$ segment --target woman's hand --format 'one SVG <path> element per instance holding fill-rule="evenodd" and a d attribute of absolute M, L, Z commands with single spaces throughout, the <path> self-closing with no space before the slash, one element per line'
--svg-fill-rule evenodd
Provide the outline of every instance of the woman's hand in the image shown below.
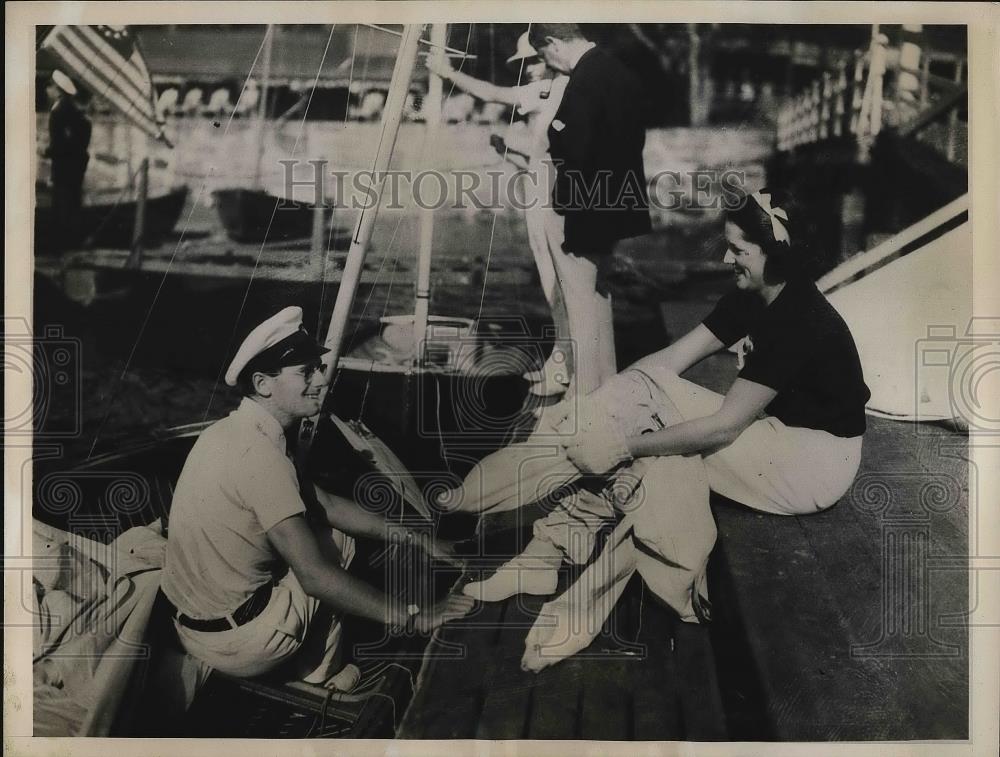
<path fill-rule="evenodd" d="M 625 439 L 614 420 L 602 408 L 591 403 L 585 403 L 578 408 L 577 419 L 579 426 L 575 433 L 560 442 L 571 462 L 584 473 L 599 475 L 609 472 L 620 464 L 633 459 Z M 560 429 L 569 431 L 565 421 L 560 425 Z"/>
<path fill-rule="evenodd" d="M 632 456 L 624 438 L 612 427 L 599 432 L 595 431 L 583 434 L 577 439 L 564 445 L 567 457 L 582 473 L 600 475 L 609 472 L 622 463 L 632 460 Z"/>

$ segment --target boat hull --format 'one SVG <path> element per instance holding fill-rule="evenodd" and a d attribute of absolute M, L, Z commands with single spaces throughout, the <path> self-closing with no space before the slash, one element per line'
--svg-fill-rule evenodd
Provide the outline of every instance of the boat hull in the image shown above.
<path fill-rule="evenodd" d="M 127 249 L 132 246 L 137 210 L 137 202 L 133 201 L 85 205 L 81 208 L 79 234 L 82 247 L 98 247 L 118 249 Z M 147 198 L 144 222 L 143 244 L 156 245 L 172 232 L 180 217 L 188 196 L 188 187 L 181 186 L 163 195 Z M 55 219 L 51 204 L 51 194 L 48 187 L 39 187 L 36 192 L 37 196 L 34 228 L 35 252 L 55 250 Z"/>
<path fill-rule="evenodd" d="M 474 374 L 451 371 L 426 371 L 398 368 L 372 369 L 368 363 L 347 358 L 341 361 L 331 389 L 330 409 L 340 417 L 359 418 L 394 450 L 410 470 L 438 473 L 444 471 L 463 476 L 476 461 L 503 445 L 514 429 L 526 420 L 524 411 L 528 385 L 521 375 L 510 372 Z"/>
<path fill-rule="evenodd" d="M 285 198 L 280 198 L 261 190 L 228 188 L 213 191 L 213 196 L 219 217 L 230 239 L 243 243 L 278 242 L 311 237 L 314 221 L 314 205 Z M 332 209 L 328 208 L 324 210 L 325 223 L 332 216 Z"/>

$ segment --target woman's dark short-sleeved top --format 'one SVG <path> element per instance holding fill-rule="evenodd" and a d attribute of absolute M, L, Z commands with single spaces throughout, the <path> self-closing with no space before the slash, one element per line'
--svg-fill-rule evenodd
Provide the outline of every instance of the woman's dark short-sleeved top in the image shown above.
<path fill-rule="evenodd" d="M 857 348 L 845 322 L 811 281 L 789 281 L 769 307 L 756 293 L 736 290 L 724 296 L 703 323 L 720 341 L 729 346 L 746 337 L 743 347 L 744 362 L 738 377 L 773 388 L 778 394 L 765 411 L 789 426 L 819 429 L 841 437 L 854 437 L 864 433 L 866 426 L 864 407 L 871 394 L 864 381 Z"/>

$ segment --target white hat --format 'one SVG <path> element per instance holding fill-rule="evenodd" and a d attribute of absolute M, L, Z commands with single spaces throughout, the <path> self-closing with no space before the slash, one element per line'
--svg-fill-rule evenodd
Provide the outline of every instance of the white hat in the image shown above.
<path fill-rule="evenodd" d="M 77 94 L 77 89 L 73 82 L 69 77 L 59 70 L 54 70 L 52 74 L 52 80 L 55 85 L 64 92 L 69 95 L 74 96 Z"/>
<path fill-rule="evenodd" d="M 225 383 L 230 386 L 235 386 L 241 373 L 251 362 L 256 370 L 272 370 L 286 366 L 303 364 L 330 351 L 316 343 L 302 326 L 302 307 L 291 306 L 285 308 L 253 329 L 240 346 L 225 375 Z"/>
<path fill-rule="evenodd" d="M 534 47 L 529 43 L 529 33 L 525 32 L 518 38 L 516 51 L 512 56 L 507 59 L 506 63 L 509 64 L 528 58 L 536 57 L 538 54 Z"/>

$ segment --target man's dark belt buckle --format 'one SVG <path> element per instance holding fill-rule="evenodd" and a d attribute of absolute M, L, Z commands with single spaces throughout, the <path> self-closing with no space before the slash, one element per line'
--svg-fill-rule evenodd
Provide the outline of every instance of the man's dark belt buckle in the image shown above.
<path fill-rule="evenodd" d="M 201 632 L 219 632 L 234 629 L 246 624 L 258 616 L 262 612 L 269 602 L 274 583 L 269 581 L 260 587 L 238 608 L 229 616 L 221 618 L 209 619 L 194 619 L 182 613 L 177 613 L 177 618 L 180 623 L 190 629 Z"/>

